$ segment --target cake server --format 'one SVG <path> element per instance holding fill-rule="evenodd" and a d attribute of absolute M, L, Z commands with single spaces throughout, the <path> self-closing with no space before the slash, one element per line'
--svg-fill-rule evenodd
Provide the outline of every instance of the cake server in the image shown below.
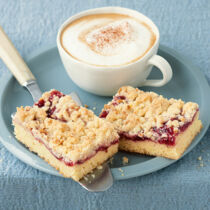
<path fill-rule="evenodd" d="M 1 26 L 0 27 L 0 57 L 17 80 L 21 86 L 26 87 L 32 96 L 34 102 L 37 102 L 42 95 L 42 93 L 34 76 L 20 55 L 6 34 L 3 30 Z M 90 191 L 95 192 L 100 191 L 104 191 L 111 187 L 113 183 L 113 179 L 110 168 L 109 169 L 108 161 L 101 166 L 95 169 L 92 173 L 87 175 L 79 181 L 79 184 L 87 190 Z M 69 95 L 81 106 L 82 105 L 80 100 L 76 93 L 73 92 Z"/>

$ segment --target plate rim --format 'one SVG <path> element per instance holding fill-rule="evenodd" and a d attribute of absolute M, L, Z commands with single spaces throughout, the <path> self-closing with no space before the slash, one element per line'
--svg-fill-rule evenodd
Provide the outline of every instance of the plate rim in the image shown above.
<path fill-rule="evenodd" d="M 0 79 L 1 84 L 0 93 L 0 103 L 1 101 L 0 110 L 0 124 L 2 127 L 2 132 L 0 135 L 0 140 L 1 144 L 16 157 L 28 165 L 41 171 L 49 174 L 58 176 L 63 177 L 55 169 L 51 167 L 50 169 L 44 168 L 38 164 L 34 161 L 27 160 L 26 157 L 30 156 L 31 152 L 26 148 L 18 142 L 19 144 L 19 153 L 13 151 L 17 151 L 17 148 L 7 142 L 8 141 L 3 139 L 9 137 L 11 134 L 6 123 L 4 123 L 2 112 L 2 105 L 4 96 L 4 92 L 9 82 L 13 78 L 12 74 L 8 71 L 3 73 Z M 140 163 L 138 163 L 130 166 L 126 166 L 120 167 L 123 171 L 124 176 L 122 176 L 122 172 L 117 168 L 111 168 L 112 173 L 115 180 L 120 180 L 127 179 L 148 174 L 157 171 L 170 165 L 176 162 L 178 160 L 173 160 L 160 157 L 155 157 L 151 159 Z M 187 66 L 192 74 L 197 75 L 200 81 L 202 81 L 202 86 L 198 86 L 205 90 L 201 94 L 207 95 L 206 99 L 208 104 L 210 102 L 210 98 L 207 94 L 208 90 L 210 93 L 210 88 L 206 79 L 203 72 L 197 67 L 187 58 L 183 56 L 173 49 L 160 44 L 159 49 L 176 58 L 180 62 Z M 46 53 L 52 50 L 58 50 L 55 44 L 50 44 L 39 47 L 35 50 L 23 58 L 28 63 L 34 59 L 41 54 Z M 179 160 L 185 156 L 188 153 L 201 141 L 203 137 L 206 133 L 208 129 L 210 124 L 210 120 L 206 121 L 206 125 L 198 135 L 196 138 L 199 138 L 199 140 L 193 142 L 188 148 Z M 16 141 L 18 141 L 15 138 L 11 137 Z M 144 171 L 140 171 L 143 167 Z M 24 147 L 24 153 L 22 150 Z M 47 165 L 47 163 L 43 160 Z M 210 113 L 209 116 L 210 119 Z"/>

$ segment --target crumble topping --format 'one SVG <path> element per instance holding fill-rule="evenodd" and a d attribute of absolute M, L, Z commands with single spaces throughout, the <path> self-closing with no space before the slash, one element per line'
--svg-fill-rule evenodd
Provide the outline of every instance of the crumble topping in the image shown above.
<path fill-rule="evenodd" d="M 14 122 L 18 123 L 31 132 L 35 138 L 43 142 L 58 158 L 63 157 L 67 162 L 70 161 L 75 162 L 89 157 L 95 154 L 98 148 L 103 147 L 110 146 L 112 142 L 118 139 L 119 137 L 112 124 L 101 119 L 95 116 L 93 112 L 83 107 L 78 106 L 69 95 L 64 95 L 58 91 L 52 89 L 51 91 L 44 93 L 41 99 L 32 107 L 27 106 L 18 108 L 14 118 Z"/>
<path fill-rule="evenodd" d="M 190 102 L 185 103 L 181 100 L 172 99 L 167 99 L 162 96 L 157 94 L 153 92 L 145 92 L 135 88 L 129 86 L 125 86 L 120 88 L 115 96 L 114 96 L 112 101 L 105 105 L 100 116 L 102 118 L 106 118 L 106 121 L 113 123 L 118 132 L 125 134 L 129 136 L 136 136 L 142 138 L 147 138 L 152 140 L 163 139 L 167 137 L 165 130 L 171 135 L 171 133 L 178 133 L 181 126 L 192 121 L 195 114 L 198 110 L 198 106 L 196 103 Z"/>

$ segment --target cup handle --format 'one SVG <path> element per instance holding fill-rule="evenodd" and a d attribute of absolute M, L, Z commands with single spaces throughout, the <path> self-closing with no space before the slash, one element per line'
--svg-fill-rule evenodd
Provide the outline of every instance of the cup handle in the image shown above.
<path fill-rule="evenodd" d="M 172 77 L 173 73 L 172 74 L 172 69 L 169 63 L 162 57 L 158 55 L 154 55 L 149 59 L 148 64 L 149 65 L 153 65 L 157 67 L 161 71 L 163 75 L 163 79 L 161 80 L 146 80 L 143 84 L 143 86 L 150 86 L 159 87 L 164 85 L 170 81 Z"/>

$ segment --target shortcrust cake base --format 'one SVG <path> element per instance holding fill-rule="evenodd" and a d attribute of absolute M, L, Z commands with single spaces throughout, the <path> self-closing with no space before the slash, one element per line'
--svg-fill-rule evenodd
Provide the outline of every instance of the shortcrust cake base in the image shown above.
<path fill-rule="evenodd" d="M 180 133 L 176 138 L 176 142 L 174 146 L 171 146 L 154 142 L 149 140 L 139 141 L 133 141 L 125 138 L 121 138 L 120 140 L 119 149 L 122 150 L 130 152 L 134 152 L 153 156 L 160 156 L 172 159 L 179 159 L 184 152 L 193 140 L 195 136 L 199 133 L 202 127 L 202 124 L 200 120 L 198 120 L 199 115 L 199 111 L 195 117 L 192 123 L 185 131 Z"/>
<path fill-rule="evenodd" d="M 95 168 L 103 163 L 109 158 L 115 154 L 118 150 L 118 143 L 115 144 L 110 146 L 107 151 L 99 151 L 92 157 L 88 160 L 81 164 L 77 164 L 73 166 L 68 166 L 63 162 L 59 160 L 54 156 L 51 153 L 44 145 L 34 138 L 34 137 L 31 133 L 27 131 L 21 126 L 19 124 L 15 123 L 15 128 L 14 132 L 18 140 L 29 148 L 30 150 L 31 151 L 36 153 L 47 162 L 52 166 L 58 170 L 64 177 L 70 177 L 76 181 L 78 181 L 84 176 L 90 172 Z"/>

